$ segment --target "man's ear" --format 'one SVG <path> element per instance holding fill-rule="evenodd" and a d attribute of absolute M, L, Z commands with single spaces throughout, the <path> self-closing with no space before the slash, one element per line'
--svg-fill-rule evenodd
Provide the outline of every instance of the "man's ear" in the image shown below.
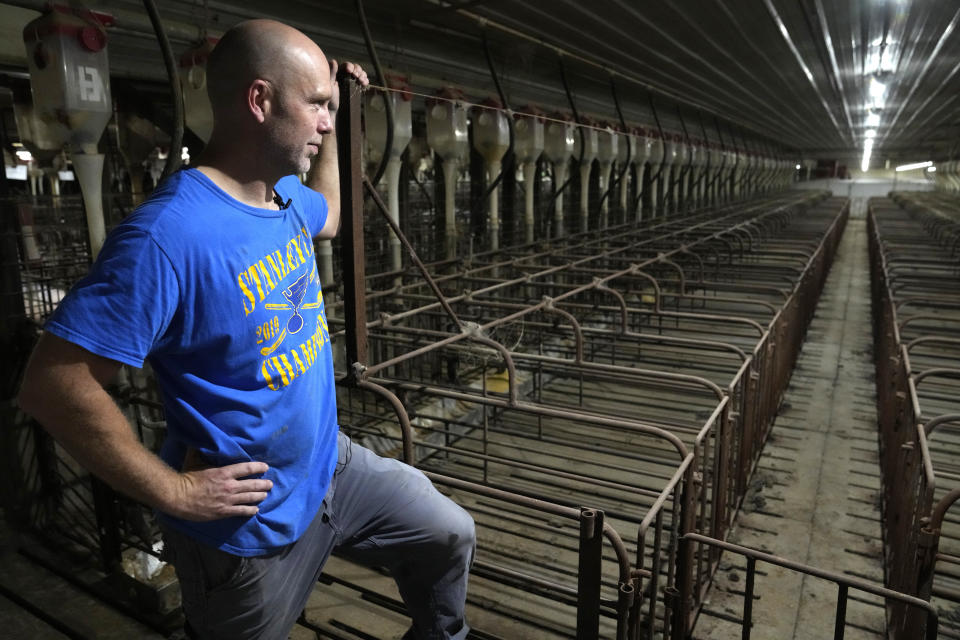
<path fill-rule="evenodd" d="M 263 122 L 269 112 L 272 105 L 273 93 L 271 85 L 264 80 L 258 78 L 249 85 L 246 96 L 247 107 L 250 112 L 259 123 Z"/>

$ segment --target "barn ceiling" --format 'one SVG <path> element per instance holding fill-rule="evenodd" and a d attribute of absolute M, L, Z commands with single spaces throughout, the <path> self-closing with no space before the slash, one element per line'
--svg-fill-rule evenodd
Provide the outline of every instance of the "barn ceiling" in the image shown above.
<path fill-rule="evenodd" d="M 960 4 L 943 0 L 672 0 L 517 1 L 513 0 L 366 0 L 363 4 L 380 58 L 389 69 L 406 74 L 414 87 L 428 93 L 444 83 L 462 86 L 475 101 L 496 94 L 484 51 L 484 40 L 511 107 L 518 109 L 530 102 L 549 109 L 571 109 L 560 76 L 563 68 L 576 109 L 597 118 L 618 121 L 614 93 L 629 124 L 655 124 L 694 136 L 761 149 L 776 148 L 806 155 L 827 157 L 860 153 L 868 136 L 875 137 L 874 157 L 948 159 L 960 153 Z M 240 19 L 260 16 L 281 19 L 309 33 L 333 56 L 368 61 L 354 0 L 281 0 L 256 4 L 210 0 L 163 0 L 158 6 L 176 53 L 204 34 L 217 35 Z M 110 65 L 115 76 L 152 82 L 163 80 L 163 66 L 140 1 L 107 0 L 87 3 L 90 8 L 114 14 L 118 20 L 110 32 Z M 38 10 L 44 2 L 19 0 L 7 5 Z M 15 71 L 17 62 L 2 49 L 6 69 Z"/>

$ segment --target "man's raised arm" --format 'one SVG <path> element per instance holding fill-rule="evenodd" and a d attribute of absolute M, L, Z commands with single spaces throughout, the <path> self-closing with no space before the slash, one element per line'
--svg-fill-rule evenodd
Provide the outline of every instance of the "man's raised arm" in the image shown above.
<path fill-rule="evenodd" d="M 330 60 L 332 95 L 328 107 L 334 127 L 332 131 L 324 135 L 318 156 L 307 176 L 306 185 L 325 195 L 328 205 L 328 212 L 326 221 L 322 229 L 315 237 L 319 239 L 332 239 L 338 233 L 340 224 L 340 184 L 337 149 L 336 126 L 335 128 L 336 112 L 339 106 L 339 88 L 336 79 L 338 68 L 337 60 Z M 365 88 L 369 83 L 366 73 L 360 66 L 347 61 L 344 66 L 345 71 L 350 74 Z"/>

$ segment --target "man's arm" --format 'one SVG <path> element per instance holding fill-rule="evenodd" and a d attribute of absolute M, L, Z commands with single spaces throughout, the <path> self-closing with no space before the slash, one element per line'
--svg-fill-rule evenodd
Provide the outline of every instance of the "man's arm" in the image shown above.
<path fill-rule="evenodd" d="M 330 59 L 330 68 L 332 88 L 333 92 L 328 107 L 333 125 L 332 131 L 324 135 L 318 156 L 307 176 L 306 185 L 325 195 L 328 206 L 327 218 L 322 229 L 314 238 L 319 239 L 332 239 L 338 233 L 340 225 L 340 184 L 337 149 L 336 126 L 336 112 L 339 106 L 339 87 L 336 79 L 338 68 L 338 61 Z M 351 75 L 364 87 L 368 86 L 369 81 L 365 72 L 360 66 L 346 61 L 344 70 Z"/>
<path fill-rule="evenodd" d="M 323 227 L 315 237 L 317 239 L 332 239 L 338 233 L 340 225 L 340 188 L 336 133 L 335 126 L 333 131 L 324 135 L 320 147 L 320 151 L 307 176 L 306 185 L 312 189 L 321 193 L 325 196 L 328 207 L 327 217 Z"/>
<path fill-rule="evenodd" d="M 97 355 L 49 333 L 43 333 L 27 367 L 19 396 L 20 407 L 35 418 L 82 465 L 114 488 L 165 513 L 187 520 L 203 521 L 235 516 L 253 517 L 273 484 L 270 480 L 241 478 L 265 473 L 269 467 L 261 462 L 243 463 L 182 473 L 175 471 L 141 444 L 124 416 L 104 387 L 117 373 L 120 363 Z"/>

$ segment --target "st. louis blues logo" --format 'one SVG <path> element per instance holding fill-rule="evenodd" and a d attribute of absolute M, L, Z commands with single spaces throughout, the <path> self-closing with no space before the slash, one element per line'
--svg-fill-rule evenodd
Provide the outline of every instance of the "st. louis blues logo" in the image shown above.
<path fill-rule="evenodd" d="M 299 309 L 306 291 L 308 282 L 308 274 L 304 273 L 301 277 L 296 280 L 292 285 L 282 292 L 284 297 L 289 302 L 293 309 L 293 314 L 289 319 L 287 323 L 287 330 L 292 334 L 299 332 L 302 328 L 304 323 L 303 319 L 299 312 Z"/>
<path fill-rule="evenodd" d="M 302 303 L 309 285 L 316 277 L 316 266 L 314 263 L 309 274 L 305 273 L 286 289 L 281 292 L 288 304 L 268 303 L 264 305 L 265 309 L 276 311 L 286 311 L 291 310 L 292 314 L 287 321 L 286 325 L 282 330 L 276 341 L 260 350 L 262 355 L 267 356 L 279 347 L 288 333 L 293 334 L 297 333 L 304 327 L 304 320 L 300 313 L 301 310 L 323 308 L 322 295 L 318 290 L 316 302 Z"/>

